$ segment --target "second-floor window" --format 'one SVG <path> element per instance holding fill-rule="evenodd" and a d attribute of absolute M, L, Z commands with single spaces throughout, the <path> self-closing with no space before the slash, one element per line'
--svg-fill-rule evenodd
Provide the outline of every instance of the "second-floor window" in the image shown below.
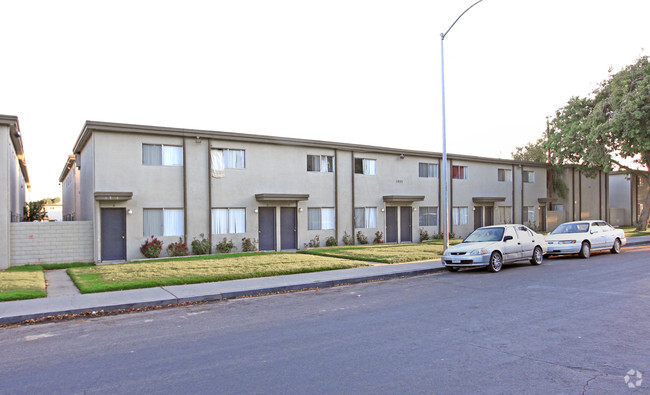
<path fill-rule="evenodd" d="M 372 159 L 367 159 L 355 158 L 355 174 L 374 175 L 376 174 L 376 160 Z"/>
<path fill-rule="evenodd" d="M 433 178 L 438 177 L 438 165 L 433 163 L 419 163 L 419 177 L 424 178 Z"/>
<path fill-rule="evenodd" d="M 177 146 L 157 144 L 142 144 L 142 165 L 167 166 L 183 166 L 183 151 L 181 146 Z"/>
<path fill-rule="evenodd" d="M 452 169 L 452 178 L 455 179 L 467 179 L 468 177 L 468 170 L 467 166 L 453 166 Z"/>
<path fill-rule="evenodd" d="M 498 181 L 501 182 L 508 182 L 512 181 L 512 173 L 510 169 L 498 169 Z"/>
<path fill-rule="evenodd" d="M 523 171 L 523 182 L 528 183 L 534 183 L 535 181 L 535 172 L 533 171 Z"/>
<path fill-rule="evenodd" d="M 307 171 L 318 172 L 334 172 L 334 156 L 318 155 L 307 155 Z"/>

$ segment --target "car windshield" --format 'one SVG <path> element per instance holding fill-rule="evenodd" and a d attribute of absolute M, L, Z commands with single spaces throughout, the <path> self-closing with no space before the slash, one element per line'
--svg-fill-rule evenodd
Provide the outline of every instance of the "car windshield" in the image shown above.
<path fill-rule="evenodd" d="M 570 223 L 566 224 L 562 224 L 550 233 L 553 234 L 559 234 L 574 233 L 578 233 L 587 232 L 589 228 L 589 223 Z"/>
<path fill-rule="evenodd" d="M 467 243 L 474 242 L 486 242 L 499 241 L 502 239 L 505 228 L 501 227 L 495 227 L 493 228 L 480 228 L 476 230 L 467 237 L 463 242 Z"/>

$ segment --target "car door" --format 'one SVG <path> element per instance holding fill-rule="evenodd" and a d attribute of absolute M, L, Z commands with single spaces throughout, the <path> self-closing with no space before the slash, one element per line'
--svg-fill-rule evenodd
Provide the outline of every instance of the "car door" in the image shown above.
<path fill-rule="evenodd" d="M 590 228 L 589 232 L 591 244 L 591 249 L 594 250 L 603 249 L 605 242 L 602 230 L 601 231 L 600 225 L 599 227 L 595 221 L 590 224 Z"/>
<path fill-rule="evenodd" d="M 519 237 L 519 241 L 521 245 L 521 258 L 525 258 L 532 257 L 533 250 L 535 246 L 533 234 L 527 227 L 523 226 L 517 226 L 516 231 Z"/>
<path fill-rule="evenodd" d="M 503 258 L 505 262 L 515 261 L 521 258 L 521 245 L 517 234 L 515 230 L 514 226 L 506 226 L 504 233 L 504 240 L 502 249 L 503 253 Z M 513 237 L 512 239 L 506 240 L 507 236 Z"/>
<path fill-rule="evenodd" d="M 615 233 L 615 229 L 605 222 L 598 222 L 598 226 L 600 227 L 602 233 L 603 243 L 603 248 L 606 249 L 610 248 L 613 246 L 615 238 L 616 238 Z"/>

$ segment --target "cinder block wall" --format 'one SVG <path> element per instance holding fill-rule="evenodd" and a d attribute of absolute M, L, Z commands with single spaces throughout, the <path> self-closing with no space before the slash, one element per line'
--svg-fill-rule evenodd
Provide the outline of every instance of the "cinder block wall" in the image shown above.
<path fill-rule="evenodd" d="M 66 263 L 73 262 L 93 262 L 93 226 L 91 221 L 67 221 L 62 222 L 18 223 L 10 223 L 10 230 L 11 258 L 10 266 L 18 266 L 30 264 Z"/>

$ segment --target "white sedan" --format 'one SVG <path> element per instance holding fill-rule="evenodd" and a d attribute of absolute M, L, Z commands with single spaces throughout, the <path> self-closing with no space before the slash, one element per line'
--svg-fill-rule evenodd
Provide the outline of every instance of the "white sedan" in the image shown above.
<path fill-rule="evenodd" d="M 578 221 L 563 223 L 545 237 L 548 245 L 547 255 L 579 254 L 580 258 L 589 258 L 592 251 L 610 250 L 612 253 L 616 254 L 620 252 L 621 247 L 625 245 L 627 240 L 623 231 L 619 229 L 616 229 L 606 222 L 599 220 L 590 220 L 586 221 Z"/>

